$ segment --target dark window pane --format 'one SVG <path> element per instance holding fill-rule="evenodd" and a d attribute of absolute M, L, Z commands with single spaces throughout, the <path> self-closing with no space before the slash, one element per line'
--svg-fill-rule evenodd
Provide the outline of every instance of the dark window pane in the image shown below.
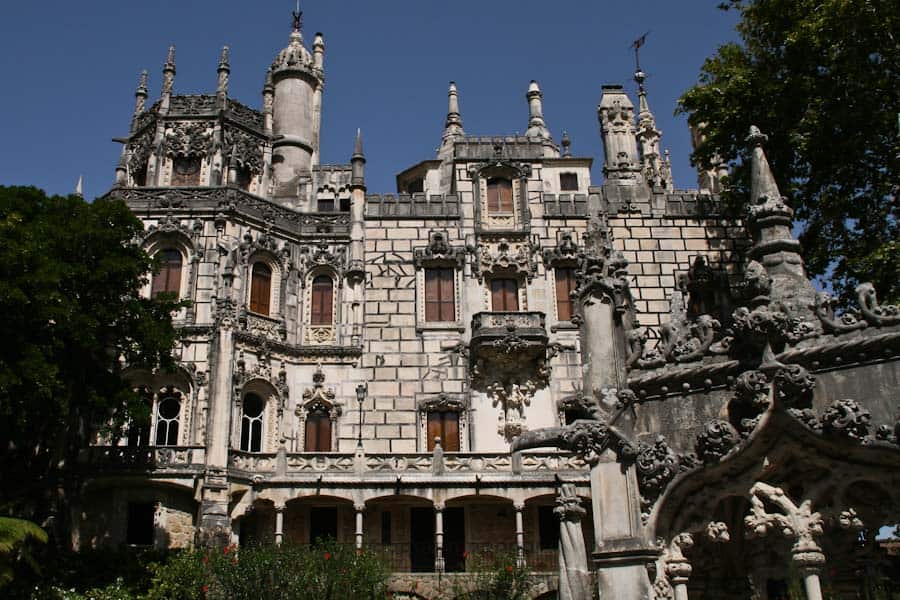
<path fill-rule="evenodd" d="M 198 186 L 200 181 L 201 163 L 200 157 L 188 157 L 184 158 L 175 158 L 173 162 L 173 170 L 171 180 L 171 186 Z"/>
<path fill-rule="evenodd" d="M 560 176 L 560 190 L 564 192 L 567 191 L 578 191 L 578 181 L 577 174 L 573 173 L 561 173 Z"/>
<path fill-rule="evenodd" d="M 335 202 L 333 198 L 319 198 L 318 201 L 318 212 L 334 212 L 335 206 Z"/>
<path fill-rule="evenodd" d="M 389 545 L 392 543 L 391 538 L 391 513 L 387 511 L 383 511 L 381 514 L 381 545 Z"/>
<path fill-rule="evenodd" d="M 553 512 L 554 506 L 538 506 L 539 543 L 541 549 L 557 549 L 559 542 L 559 520 Z"/>

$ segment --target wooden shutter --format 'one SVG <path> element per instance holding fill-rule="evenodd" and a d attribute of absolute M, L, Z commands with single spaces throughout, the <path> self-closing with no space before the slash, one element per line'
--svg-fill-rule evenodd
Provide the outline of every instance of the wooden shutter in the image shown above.
<path fill-rule="evenodd" d="M 570 321 L 573 313 L 572 308 L 572 302 L 570 294 L 575 288 L 575 277 L 574 268 L 569 267 L 555 268 L 556 290 L 556 295 L 558 318 L 561 321 Z"/>
<path fill-rule="evenodd" d="M 331 452 L 331 422 L 330 415 L 322 409 L 316 409 L 308 414 L 305 426 L 304 451 L 309 452 Z"/>
<path fill-rule="evenodd" d="M 578 178 L 576 173 L 560 173 L 560 190 L 564 192 L 567 191 L 578 191 Z"/>
<path fill-rule="evenodd" d="M 321 414 L 318 418 L 318 441 L 317 450 L 320 452 L 327 452 L 331 451 L 331 420 L 329 414 Z"/>
<path fill-rule="evenodd" d="M 180 291 L 182 260 L 180 251 L 172 249 L 167 249 L 159 253 L 159 263 L 160 269 L 153 277 L 151 288 L 151 297 L 155 297 L 161 293 L 173 293 L 177 296 Z"/>
<path fill-rule="evenodd" d="M 427 416 L 427 447 L 428 451 L 434 451 L 434 438 L 441 438 L 441 442 L 443 446 L 443 428 L 442 424 L 441 413 L 433 412 L 429 412 Z"/>
<path fill-rule="evenodd" d="M 331 325 L 333 322 L 333 281 L 328 275 L 320 275 L 314 278 L 312 286 L 312 296 L 311 319 L 310 323 L 313 325 Z"/>
<path fill-rule="evenodd" d="M 513 213 L 512 184 L 509 179 L 497 178 L 488 179 L 487 186 L 487 192 L 488 212 L 495 213 Z"/>
<path fill-rule="evenodd" d="M 271 269 L 266 265 L 260 262 L 253 264 L 251 282 L 250 310 L 258 314 L 265 315 L 269 315 L 270 305 L 271 281 Z"/>
<path fill-rule="evenodd" d="M 515 279 L 503 278 L 491 279 L 492 303 L 492 307 L 493 311 L 518 311 L 518 284 Z"/>
<path fill-rule="evenodd" d="M 437 321 L 452 321 L 456 320 L 455 309 L 454 268 L 431 268 L 425 270 L 425 318 L 426 322 Z"/>
<path fill-rule="evenodd" d="M 304 449 L 305 452 L 313 452 L 317 451 L 318 445 L 318 428 L 315 414 L 308 414 L 305 426 Z"/>
<path fill-rule="evenodd" d="M 442 442 L 444 450 L 458 452 L 460 449 L 459 424 L 459 413 L 455 412 L 442 412 L 443 422 L 443 431 Z"/>

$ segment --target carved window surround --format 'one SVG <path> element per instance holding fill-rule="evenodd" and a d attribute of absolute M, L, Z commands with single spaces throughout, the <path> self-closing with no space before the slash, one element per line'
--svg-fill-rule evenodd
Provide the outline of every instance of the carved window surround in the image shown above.
<path fill-rule="evenodd" d="M 135 389 L 143 388 L 147 392 L 150 402 L 150 432 L 149 445 L 155 445 L 159 401 L 170 396 L 175 396 L 180 400 L 178 445 L 185 446 L 202 442 L 202 432 L 194 433 L 193 426 L 195 422 L 203 427 L 203 415 L 199 413 L 198 389 L 204 385 L 206 375 L 197 372 L 192 362 L 189 369 L 183 366 L 178 368 L 175 373 L 151 373 L 139 370 L 126 372 L 124 376 Z M 127 436 L 118 442 L 125 445 Z"/>
<path fill-rule="evenodd" d="M 304 279 L 303 304 L 302 322 L 304 322 L 303 343 L 312 346 L 331 346 L 339 344 L 338 335 L 339 329 L 336 324 L 340 322 L 340 305 L 338 298 L 340 291 L 340 281 L 334 269 L 330 266 L 320 265 L 312 268 L 308 271 Z M 322 275 L 329 277 L 332 281 L 332 307 L 331 312 L 332 318 L 331 323 L 312 324 L 313 287 L 312 283 L 315 278 Z"/>
<path fill-rule="evenodd" d="M 166 214 L 159 218 L 156 224 L 149 226 L 141 244 L 146 253 L 151 256 L 168 249 L 177 250 L 181 255 L 182 261 L 181 278 L 179 289 L 179 300 L 193 300 L 196 296 L 196 290 L 199 264 L 203 257 L 200 237 L 204 225 L 198 220 L 189 228 L 170 212 Z M 196 317 L 197 304 L 193 302 L 192 306 L 181 309 L 174 319 L 193 323 Z M 142 296 L 151 297 L 151 279 L 142 289 Z"/>
<path fill-rule="evenodd" d="M 551 327 L 551 331 L 564 330 L 577 330 L 578 326 L 573 323 L 571 319 L 567 320 L 560 320 L 557 293 L 557 269 L 576 269 L 578 265 L 578 257 L 580 253 L 580 248 L 577 242 L 577 234 L 569 230 L 559 230 L 557 234 L 557 244 L 552 248 L 544 250 L 542 256 L 546 271 L 547 289 L 554 292 L 553 300 L 548 299 L 548 303 L 553 305 L 553 315 L 555 323 Z M 572 300 L 572 314 L 575 314 L 574 300 Z"/>
<path fill-rule="evenodd" d="M 451 412 L 458 413 L 459 421 L 459 436 L 460 452 L 469 452 L 469 446 L 469 402 L 467 396 L 463 394 L 453 394 L 442 392 L 438 394 L 417 396 L 418 428 L 418 452 L 427 452 L 428 443 L 427 436 L 427 418 L 429 413 L 442 412 Z"/>
<path fill-rule="evenodd" d="M 465 332 L 465 326 L 462 321 L 461 308 L 462 270 L 465 264 L 467 249 L 463 246 L 455 246 L 450 244 L 447 230 L 429 230 L 429 242 L 427 246 L 414 249 L 414 263 L 416 270 L 416 332 L 431 330 L 447 330 Z M 429 268 L 442 268 L 453 268 L 454 306 L 455 319 L 451 321 L 426 321 L 425 297 L 426 293 L 425 271 Z"/>
<path fill-rule="evenodd" d="M 240 449 L 241 419 L 243 412 L 243 399 L 252 392 L 264 402 L 262 425 L 262 441 L 260 452 L 275 452 L 281 443 L 281 430 L 284 410 L 287 400 L 289 391 L 286 381 L 285 362 L 281 360 L 279 370 L 273 374 L 272 359 L 265 346 L 256 352 L 256 361 L 248 367 L 244 352 L 239 350 L 233 377 L 233 395 L 231 445 L 233 449 Z"/>
<path fill-rule="evenodd" d="M 325 375 L 319 363 L 313 377 L 314 385 L 303 392 L 302 399 L 294 411 L 297 418 L 297 427 L 294 438 L 294 452 L 304 452 L 306 445 L 306 423 L 308 415 L 314 411 L 321 410 L 327 412 L 331 423 L 330 431 L 331 435 L 330 451 L 337 452 L 338 434 L 338 423 L 343 411 L 342 404 L 335 400 L 335 392 L 333 388 L 324 388 Z"/>
<path fill-rule="evenodd" d="M 517 163 L 499 158 L 489 162 L 476 164 L 469 167 L 469 174 L 473 182 L 475 195 L 478 200 L 476 204 L 476 226 L 479 230 L 496 231 L 527 231 L 530 227 L 530 215 L 528 210 L 527 187 L 527 182 L 531 174 L 531 165 L 523 163 Z M 513 212 L 508 214 L 491 213 L 488 209 L 488 181 L 492 178 L 501 178 L 510 179 L 512 186 Z"/>

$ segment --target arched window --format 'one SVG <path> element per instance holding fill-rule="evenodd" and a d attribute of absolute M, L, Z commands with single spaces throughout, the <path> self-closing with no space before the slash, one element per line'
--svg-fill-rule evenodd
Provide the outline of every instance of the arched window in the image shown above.
<path fill-rule="evenodd" d="M 315 404 L 308 409 L 305 426 L 304 451 L 309 452 L 327 452 L 331 451 L 332 426 L 330 413 L 326 407 L 320 404 Z"/>
<path fill-rule="evenodd" d="M 173 169 L 171 179 L 171 186 L 198 186 L 200 182 L 201 166 L 201 161 L 200 157 L 180 157 L 173 160 Z"/>
<path fill-rule="evenodd" d="M 179 421 L 181 406 L 180 399 L 174 395 L 167 395 L 160 398 L 157 405 L 156 426 L 156 445 L 161 446 L 174 446 L 178 444 Z"/>
<path fill-rule="evenodd" d="M 244 398 L 243 405 L 243 410 L 241 426 L 241 435 L 240 450 L 248 452 L 260 452 L 262 447 L 262 424 L 264 404 L 260 397 L 254 394 L 249 394 Z"/>
<path fill-rule="evenodd" d="M 331 325 L 333 322 L 333 280 L 328 275 L 319 275 L 314 278 L 312 284 L 312 301 L 310 321 L 310 325 Z"/>
<path fill-rule="evenodd" d="M 151 297 L 155 297 L 162 293 L 172 293 L 178 296 L 180 292 L 182 263 L 182 258 L 181 254 L 177 249 L 163 249 L 156 255 L 159 266 L 159 271 L 153 276 L 151 290 Z"/>
<path fill-rule="evenodd" d="M 263 315 L 268 316 L 270 309 L 270 302 L 272 271 L 270 267 L 264 263 L 260 262 L 255 262 L 252 267 L 250 301 L 250 311 Z"/>
<path fill-rule="evenodd" d="M 487 180 L 487 201 L 489 213 L 513 213 L 512 183 L 510 179 L 504 178 L 491 178 Z"/>

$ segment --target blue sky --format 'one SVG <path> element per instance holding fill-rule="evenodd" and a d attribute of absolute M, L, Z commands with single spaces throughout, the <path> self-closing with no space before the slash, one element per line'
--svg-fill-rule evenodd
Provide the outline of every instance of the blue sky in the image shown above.
<path fill-rule="evenodd" d="M 394 193 L 396 172 L 435 155 L 446 110 L 447 82 L 457 81 L 466 133 L 486 135 L 525 132 L 527 121 L 526 87 L 532 78 L 542 85 L 546 123 L 558 142 L 563 130 L 570 132 L 573 155 L 595 157 L 594 183 L 601 182 L 602 147 L 595 113 L 602 83 L 623 83 L 634 93 L 632 40 L 650 30 L 641 58 L 652 108 L 663 133 L 663 147 L 671 150 L 677 187 L 696 187 L 696 178 L 689 164 L 690 143 L 685 118 L 672 116 L 677 97 L 696 81 L 701 64 L 721 43 L 734 39 L 735 14 L 716 10 L 717 0 L 650 1 L 520 0 L 382 0 L 304 1 L 304 34 L 308 46 L 315 31 L 323 31 L 326 45 L 322 146 L 323 163 L 348 163 L 357 126 L 362 128 L 368 162 L 367 181 L 370 193 Z M 293 0 L 255 2 L 186 0 L 143 2 L 116 0 L 17 2 L 6 0 L 0 8 L 0 184 L 34 184 L 53 193 L 68 193 L 83 174 L 87 199 L 103 194 L 112 184 L 119 146 L 109 140 L 126 134 L 139 72 L 146 67 L 150 74 L 150 102 L 158 96 L 162 65 L 169 44 L 177 45 L 175 93 L 214 93 L 219 50 L 224 43 L 231 47 L 231 96 L 258 109 L 265 69 L 288 40 Z"/>

